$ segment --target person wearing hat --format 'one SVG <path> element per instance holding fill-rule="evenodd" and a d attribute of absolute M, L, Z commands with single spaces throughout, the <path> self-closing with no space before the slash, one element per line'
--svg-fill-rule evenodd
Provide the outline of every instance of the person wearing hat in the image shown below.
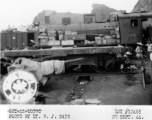
<path fill-rule="evenodd" d="M 150 59 L 150 53 L 152 53 L 152 42 L 151 44 L 149 40 L 148 40 L 146 45 L 147 47 L 147 51 Z"/>
<path fill-rule="evenodd" d="M 142 52 L 143 52 L 142 48 L 143 44 L 140 42 L 136 44 L 138 45 L 135 50 L 136 54 L 136 57 L 141 60 L 143 60 L 143 57 Z"/>

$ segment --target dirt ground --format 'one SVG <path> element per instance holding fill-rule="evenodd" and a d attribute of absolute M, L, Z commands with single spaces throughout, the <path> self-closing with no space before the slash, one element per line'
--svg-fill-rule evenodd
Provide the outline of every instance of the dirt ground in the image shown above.
<path fill-rule="evenodd" d="M 152 103 L 152 84 L 147 84 L 146 86 L 146 90 L 143 89 L 142 80 L 141 74 L 118 74 L 120 75 L 112 74 L 103 74 L 105 75 L 93 74 L 94 75 L 88 74 L 92 77 L 92 81 L 88 82 L 84 85 L 80 85 L 76 82 L 77 76 L 70 75 L 52 76 L 45 86 L 41 87 L 40 91 L 45 93 L 49 97 L 47 97 L 43 99 L 36 103 L 39 104 L 67 104 L 71 103 L 67 101 L 68 96 L 72 93 L 74 89 L 73 88 L 80 87 L 81 92 L 77 93 L 82 95 L 78 97 L 80 98 L 75 98 L 73 99 L 86 100 L 91 99 L 95 99 L 99 100 L 101 105 L 151 105 Z M 149 61 L 146 65 L 147 72 L 151 74 L 151 81 L 152 79 L 152 69 Z M 1 104 L 8 104 L 7 100 L 5 99 L 3 95 L 1 95 Z M 139 63 L 138 65 L 137 63 L 137 67 L 140 67 Z"/>

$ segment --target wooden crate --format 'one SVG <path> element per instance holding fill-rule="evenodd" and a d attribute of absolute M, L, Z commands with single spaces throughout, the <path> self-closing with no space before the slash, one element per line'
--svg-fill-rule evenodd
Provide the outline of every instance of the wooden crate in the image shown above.
<path fill-rule="evenodd" d="M 60 46 L 60 41 L 56 40 L 49 40 L 48 45 L 53 46 Z"/>
<path fill-rule="evenodd" d="M 48 45 L 48 40 L 44 38 L 40 39 L 40 45 Z"/>
<path fill-rule="evenodd" d="M 69 46 L 74 45 L 74 40 L 62 40 L 61 43 L 62 46 Z"/>
<path fill-rule="evenodd" d="M 79 34 L 77 35 L 66 35 L 64 36 L 64 40 L 86 40 L 86 35 L 84 34 Z"/>

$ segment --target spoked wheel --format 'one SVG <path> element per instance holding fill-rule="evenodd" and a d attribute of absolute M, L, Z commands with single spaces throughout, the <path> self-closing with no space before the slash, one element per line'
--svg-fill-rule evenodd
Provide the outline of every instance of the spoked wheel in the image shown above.
<path fill-rule="evenodd" d="M 35 76 L 31 73 L 27 71 L 23 70 L 15 70 L 11 72 L 10 72 L 7 76 L 3 78 L 2 88 L 1 89 L 3 90 L 1 90 L 3 94 L 8 101 L 13 104 L 23 104 L 27 103 L 31 101 L 34 96 L 35 98 L 38 88 L 38 82 Z"/>

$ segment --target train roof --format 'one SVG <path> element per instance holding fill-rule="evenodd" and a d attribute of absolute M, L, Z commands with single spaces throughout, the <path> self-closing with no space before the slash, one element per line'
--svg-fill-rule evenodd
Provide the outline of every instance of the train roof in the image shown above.
<path fill-rule="evenodd" d="M 119 19 L 130 18 L 152 18 L 152 12 L 141 12 L 139 13 L 133 13 L 123 14 L 119 14 L 118 17 Z"/>

